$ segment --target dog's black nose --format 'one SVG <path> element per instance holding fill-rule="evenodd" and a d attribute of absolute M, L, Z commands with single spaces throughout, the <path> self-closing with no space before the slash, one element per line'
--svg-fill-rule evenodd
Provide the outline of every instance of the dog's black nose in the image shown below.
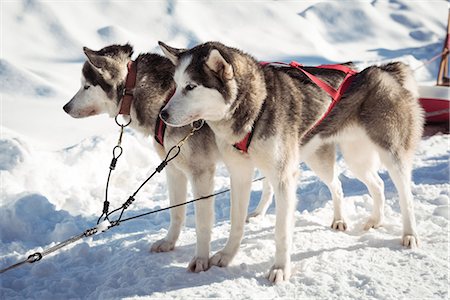
<path fill-rule="evenodd" d="M 160 116 L 163 121 L 167 121 L 169 117 L 169 114 L 167 110 L 163 109 L 160 113 Z"/>
<path fill-rule="evenodd" d="M 68 104 L 64 105 L 63 109 L 66 113 L 70 114 L 69 113 L 71 109 L 71 107 L 70 103 L 66 103 Z"/>

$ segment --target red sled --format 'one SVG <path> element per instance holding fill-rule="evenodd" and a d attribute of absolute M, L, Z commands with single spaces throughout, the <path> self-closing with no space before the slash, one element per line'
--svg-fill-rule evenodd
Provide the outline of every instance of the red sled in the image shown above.
<path fill-rule="evenodd" d="M 425 111 L 425 118 L 427 123 L 436 123 L 449 122 L 450 106 L 450 88 L 446 86 L 420 86 L 419 88 L 420 102 Z"/>
<path fill-rule="evenodd" d="M 419 86 L 419 92 L 420 102 L 425 111 L 426 126 L 425 129 L 425 135 L 432 135 L 439 132 L 444 133 L 449 133 L 450 98 L 449 60 L 450 44 L 450 10 L 448 16 L 447 34 L 442 51 L 436 58 L 441 58 L 437 79 L 436 86 Z M 433 58 L 430 62 L 435 59 Z"/>

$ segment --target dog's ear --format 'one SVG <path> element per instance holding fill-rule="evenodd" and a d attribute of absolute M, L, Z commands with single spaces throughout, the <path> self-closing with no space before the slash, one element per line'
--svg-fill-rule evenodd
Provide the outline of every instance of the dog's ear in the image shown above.
<path fill-rule="evenodd" d="M 177 65 L 179 58 L 180 54 L 185 51 L 187 50 L 183 49 L 179 49 L 171 47 L 164 43 L 160 41 L 158 43 L 164 54 L 169 60 L 171 60 L 174 65 Z"/>
<path fill-rule="evenodd" d="M 131 57 L 134 51 L 132 46 L 128 43 L 122 46 L 121 47 L 124 53 L 129 57 Z"/>
<path fill-rule="evenodd" d="M 98 69 L 100 69 L 105 68 L 108 62 L 108 57 L 101 55 L 96 51 L 90 49 L 86 47 L 83 47 L 83 50 L 89 61 L 92 65 Z"/>
<path fill-rule="evenodd" d="M 210 70 L 211 69 L 214 72 L 224 81 L 233 79 L 234 75 L 233 69 L 232 65 L 225 60 L 221 54 L 217 49 L 213 49 L 209 54 L 208 58 L 206 60 L 206 64 Z"/>

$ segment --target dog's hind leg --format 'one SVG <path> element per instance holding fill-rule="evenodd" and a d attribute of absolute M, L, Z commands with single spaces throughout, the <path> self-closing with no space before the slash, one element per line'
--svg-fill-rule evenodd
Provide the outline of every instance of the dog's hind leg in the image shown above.
<path fill-rule="evenodd" d="M 259 202 L 258 205 L 255 210 L 248 215 L 247 220 L 248 222 L 250 218 L 260 217 L 264 217 L 272 201 L 274 193 L 273 188 L 268 179 L 267 178 L 263 180 L 263 189 L 261 197 Z"/>
<path fill-rule="evenodd" d="M 186 208 L 185 205 L 170 209 L 170 226 L 166 237 L 154 243 L 151 247 L 151 252 L 165 252 L 173 250 L 185 220 Z M 187 190 L 187 179 L 183 172 L 175 167 L 168 165 L 166 168 L 166 175 L 169 195 L 170 205 L 185 203 Z"/>
<path fill-rule="evenodd" d="M 416 231 L 416 224 L 414 212 L 413 199 L 411 188 L 412 162 L 412 153 L 399 153 L 396 155 L 387 151 L 380 151 L 380 156 L 384 165 L 385 165 L 393 182 L 399 194 L 401 213 L 402 213 L 403 229 L 403 235 L 402 242 L 405 247 L 414 248 L 420 245 Z"/>
<path fill-rule="evenodd" d="M 372 213 L 365 225 L 363 230 L 368 230 L 371 228 L 377 228 L 381 226 L 384 220 L 384 205 L 385 201 L 384 190 L 384 183 L 378 174 L 378 170 L 380 167 L 380 159 L 376 149 L 372 142 L 364 139 L 357 142 L 343 142 L 339 144 L 342 153 L 345 161 L 348 167 L 355 177 L 366 185 L 373 201 L 373 206 Z"/>
<path fill-rule="evenodd" d="M 331 226 L 334 230 L 344 231 L 347 229 L 342 210 L 342 206 L 343 194 L 341 182 L 338 178 L 335 166 L 335 154 L 336 150 L 335 144 L 329 143 L 319 147 L 315 152 L 305 158 L 305 162 L 327 186 L 331 193 L 334 209 L 334 217 Z"/>
<path fill-rule="evenodd" d="M 210 249 L 211 233 L 214 221 L 214 197 L 213 197 L 196 202 L 195 207 L 197 244 L 196 253 L 194 257 L 189 264 L 188 269 L 193 272 L 197 272 L 206 271 L 209 267 L 209 257 Z M 196 172 L 190 176 L 190 180 L 195 198 L 197 198 L 212 194 L 214 189 L 214 179 L 215 167 L 211 166 L 210 168 Z"/>

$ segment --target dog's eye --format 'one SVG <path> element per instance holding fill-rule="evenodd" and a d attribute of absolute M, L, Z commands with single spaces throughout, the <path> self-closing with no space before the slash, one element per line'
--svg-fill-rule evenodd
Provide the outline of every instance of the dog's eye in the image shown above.
<path fill-rule="evenodd" d="M 90 86 L 89 85 L 85 85 L 84 88 L 84 90 L 86 90 L 90 88 Z"/>
<path fill-rule="evenodd" d="M 190 91 L 197 87 L 195 84 L 189 84 L 185 86 L 185 90 L 188 91 Z"/>

